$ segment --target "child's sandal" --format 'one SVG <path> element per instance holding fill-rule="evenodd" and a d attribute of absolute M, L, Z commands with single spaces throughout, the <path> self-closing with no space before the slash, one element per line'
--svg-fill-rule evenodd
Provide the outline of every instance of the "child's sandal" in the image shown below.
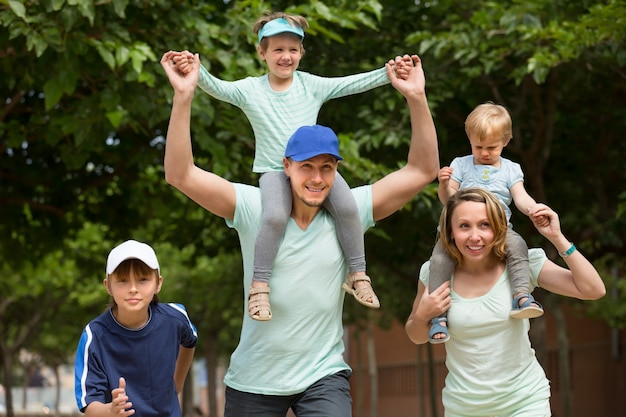
<path fill-rule="evenodd" d="M 258 321 L 266 321 L 271 320 L 272 316 L 269 299 L 270 288 L 268 286 L 264 287 L 260 287 L 250 288 L 248 299 L 248 313 L 251 318 Z"/>
<path fill-rule="evenodd" d="M 352 294 L 358 302 L 370 308 L 376 309 L 380 307 L 380 303 L 371 285 L 371 281 L 370 277 L 364 274 L 349 274 L 346 280 L 342 285 L 343 290 L 349 294 Z M 355 289 L 353 284 L 358 281 L 366 282 L 366 285 L 362 285 Z"/>
<path fill-rule="evenodd" d="M 512 309 L 510 313 L 510 318 L 521 319 L 525 319 L 536 318 L 542 316 L 544 312 L 542 305 L 534 299 L 532 295 L 527 293 L 523 293 L 513 298 Z M 520 306 L 519 301 L 524 298 L 527 298 Z"/>
<path fill-rule="evenodd" d="M 439 316 L 431 319 L 431 327 L 429 331 L 429 342 L 432 344 L 439 344 L 447 342 L 450 338 L 448 331 L 447 324 L 447 317 L 443 316 Z M 445 335 L 443 338 L 434 338 L 435 335 L 440 333 Z M 441 323 L 446 323 L 446 326 L 445 326 Z"/>

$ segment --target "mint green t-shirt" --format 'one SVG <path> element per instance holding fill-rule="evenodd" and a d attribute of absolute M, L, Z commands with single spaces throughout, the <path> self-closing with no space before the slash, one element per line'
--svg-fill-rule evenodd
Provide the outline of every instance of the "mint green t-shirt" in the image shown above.
<path fill-rule="evenodd" d="M 239 344 L 231 356 L 230 364 L 224 380 L 227 386 L 243 392 L 270 395 L 290 395 L 302 392 L 318 380 L 344 369 L 350 369 L 343 357 L 344 352 L 342 315 L 344 295 L 341 285 L 347 274 L 347 264 L 336 235 L 334 218 L 325 210 L 320 211 L 306 230 L 300 229 L 290 217 L 270 278 L 272 319 L 264 322 L 252 320 L 247 313 L 247 294 L 251 281 L 255 239 L 262 222 L 261 192 L 258 188 L 236 183 L 236 207 L 234 219 L 226 224 L 238 231 L 243 257 L 244 279 L 244 317 Z M 358 206 L 363 230 L 373 226 L 371 185 L 351 189 Z"/>
<path fill-rule="evenodd" d="M 292 83 L 288 89 L 278 92 L 271 89 L 267 74 L 257 77 L 249 77 L 234 81 L 221 80 L 212 75 L 202 66 L 200 72 L 198 86 L 211 96 L 240 108 L 248 119 L 254 132 L 255 142 L 255 156 L 252 170 L 257 173 L 283 170 L 283 158 L 288 140 L 299 127 L 316 124 L 321 106 L 329 100 L 364 92 L 389 83 L 385 67 L 368 72 L 339 77 L 323 77 L 295 70 Z"/>
<path fill-rule="evenodd" d="M 512 306 L 511 289 L 507 269 L 487 294 L 467 300 L 451 290 L 451 304 L 448 313 L 450 339 L 445 344 L 447 374 L 442 396 L 446 417 L 473 417 L 506 416 L 550 417 L 549 397 L 550 391 L 549 382 L 542 367 L 537 360 L 528 335 L 530 320 L 513 319 L 508 316 Z M 532 288 L 537 286 L 537 278 L 547 258 L 543 249 L 529 249 L 529 256 Z M 428 288 L 429 262 L 425 262 L 420 269 L 420 280 Z"/>

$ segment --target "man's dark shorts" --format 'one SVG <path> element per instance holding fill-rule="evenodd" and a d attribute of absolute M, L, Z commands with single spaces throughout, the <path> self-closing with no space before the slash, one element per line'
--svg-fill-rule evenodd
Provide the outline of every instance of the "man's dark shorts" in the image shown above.
<path fill-rule="evenodd" d="M 343 370 L 328 376 L 318 381 L 301 393 L 287 396 L 279 396 L 255 394 L 238 391 L 226 386 L 226 400 L 224 417 L 285 417 L 290 407 L 297 417 L 351 417 L 351 407 L 352 403 L 349 382 L 352 372 L 348 370 Z"/>

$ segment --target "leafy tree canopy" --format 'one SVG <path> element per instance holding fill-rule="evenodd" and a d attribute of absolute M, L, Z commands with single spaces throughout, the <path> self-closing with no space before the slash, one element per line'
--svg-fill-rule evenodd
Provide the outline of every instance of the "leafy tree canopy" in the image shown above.
<path fill-rule="evenodd" d="M 560 213 L 565 232 L 604 272 L 616 295 L 596 303 L 596 313 L 615 325 L 624 326 L 623 298 L 624 252 L 624 143 L 626 2 L 622 0 L 494 1 L 315 0 L 295 4 L 285 1 L 61 0 L 0 0 L 0 92 L 4 97 L 0 115 L 0 249 L 4 279 L 0 280 L 0 319 L 9 345 L 43 346 L 56 328 L 43 323 L 55 319 L 79 328 L 107 304 L 101 285 L 104 257 L 115 244 L 130 237 L 153 243 L 163 263 L 164 297 L 185 303 L 204 333 L 220 339 L 225 352 L 234 345 L 242 309 L 237 235 L 164 182 L 162 163 L 172 92 L 158 61 L 167 49 L 199 51 L 203 63 L 214 75 L 230 81 L 266 71 L 256 55 L 252 23 L 268 8 L 305 15 L 311 25 L 305 40 L 306 54 L 299 69 L 326 76 L 344 75 L 380 67 L 395 54 L 419 53 L 425 65 L 429 98 L 439 135 L 442 166 L 470 151 L 462 124 L 474 105 L 490 100 L 504 105 L 511 111 L 515 131 L 504 155 L 523 165 L 527 190 L 539 201 L 547 202 Z M 319 120 L 338 131 L 347 161 L 340 169 L 351 185 L 360 185 L 396 168 L 406 157 L 409 119 L 402 98 L 388 85 L 358 96 L 331 101 L 323 107 Z M 367 234 L 368 266 L 383 305 L 383 319 L 406 319 L 414 293 L 417 270 L 432 249 L 439 210 L 435 183 L 404 209 Z M 248 123 L 240 110 L 198 92 L 193 111 L 192 130 L 197 164 L 235 181 L 257 184 L 251 172 L 254 140 Z M 25 324 L 15 306 L 46 307 L 36 334 L 23 335 Z M 512 222 L 532 246 L 544 245 L 524 215 L 516 213 Z"/>

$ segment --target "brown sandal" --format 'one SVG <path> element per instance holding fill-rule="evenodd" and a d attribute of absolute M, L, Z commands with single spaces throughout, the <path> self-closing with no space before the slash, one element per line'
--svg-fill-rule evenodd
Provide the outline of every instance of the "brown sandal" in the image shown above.
<path fill-rule="evenodd" d="M 248 299 L 248 314 L 252 319 L 260 321 L 266 321 L 271 320 L 272 316 L 269 299 L 270 288 L 268 287 L 262 287 L 250 288 Z"/>
<path fill-rule="evenodd" d="M 370 277 L 364 274 L 349 274 L 346 280 L 342 285 L 343 290 L 350 294 L 352 294 L 358 302 L 370 308 L 376 309 L 380 307 L 380 302 L 373 290 Z M 362 285 L 355 289 L 353 284 L 357 281 L 363 281 L 367 283 L 366 285 Z M 371 298 L 371 302 L 367 300 Z"/>

